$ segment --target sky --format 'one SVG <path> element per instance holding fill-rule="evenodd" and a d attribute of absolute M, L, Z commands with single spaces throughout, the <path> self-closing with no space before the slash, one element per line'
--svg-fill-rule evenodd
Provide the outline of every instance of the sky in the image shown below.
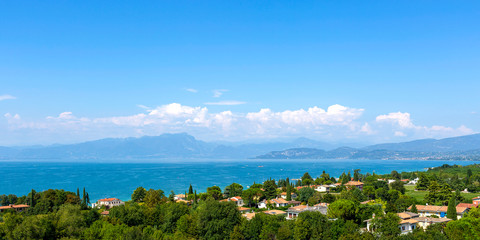
<path fill-rule="evenodd" d="M 396 142 L 425 138 L 442 138 L 477 133 L 480 129 L 480 2 L 474 1 L 144 1 L 1 1 L 0 6 L 0 146 L 14 146 L 59 144 L 73 143 L 111 137 L 136 137 L 166 133 L 186 132 L 201 140 L 212 141 L 268 141 L 306 137 L 322 141 L 371 143 Z"/>

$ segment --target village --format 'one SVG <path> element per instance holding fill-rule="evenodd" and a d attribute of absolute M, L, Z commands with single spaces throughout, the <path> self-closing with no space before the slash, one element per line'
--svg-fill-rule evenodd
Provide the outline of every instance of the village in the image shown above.
<path fill-rule="evenodd" d="M 328 211 L 331 202 L 321 202 L 309 205 L 309 202 L 298 201 L 296 192 L 306 188 L 314 190 L 318 194 L 330 194 L 332 190 L 339 189 L 345 189 L 342 191 L 349 191 L 356 190 L 363 191 L 364 183 L 360 181 L 354 181 L 352 177 L 351 180 L 343 184 L 339 182 L 332 184 L 297 186 L 294 191 L 290 193 L 284 192 L 285 188 L 280 187 L 276 189 L 279 194 L 273 198 L 260 200 L 261 196 L 254 198 L 255 203 L 253 207 L 248 205 L 241 196 L 236 196 L 228 197 L 224 195 L 225 199 L 217 200 L 220 202 L 232 202 L 245 219 L 252 220 L 257 214 L 262 214 L 278 216 L 282 216 L 287 220 L 294 220 L 303 212 L 318 212 L 326 216 L 331 216 Z M 439 223 L 447 223 L 453 220 L 447 217 L 447 214 L 449 206 L 421 205 L 414 204 L 410 206 L 404 211 L 396 213 L 399 218 L 398 227 L 402 234 L 410 233 L 417 228 L 421 228 L 426 229 L 431 225 Z M 463 217 L 473 208 L 477 208 L 480 204 L 480 196 L 472 198 L 472 203 L 458 203 L 455 207 L 455 220 Z M 109 213 L 108 209 L 126 204 L 117 198 L 105 198 L 93 203 L 91 207 L 98 208 L 106 208 L 101 214 L 106 217 Z M 418 183 L 419 179 L 418 177 L 412 180 L 406 179 L 397 180 L 393 179 L 378 179 L 376 180 L 390 184 L 396 182 L 400 182 L 403 184 L 413 186 Z M 188 194 L 177 194 L 172 198 L 175 202 L 190 205 L 196 200 L 188 198 Z M 375 231 L 372 221 L 377 217 L 374 212 L 370 219 L 364 220 L 367 226 L 361 230 L 371 232 Z M 382 202 L 371 199 L 358 203 L 361 205 L 377 205 L 382 207 Z M 261 187 L 260 191 L 265 191 Z M 335 220 L 335 218 L 330 218 L 330 220 Z"/>

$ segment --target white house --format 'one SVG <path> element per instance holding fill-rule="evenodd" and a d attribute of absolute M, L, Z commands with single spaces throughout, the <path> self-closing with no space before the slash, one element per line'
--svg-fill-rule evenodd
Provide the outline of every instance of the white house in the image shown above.
<path fill-rule="evenodd" d="M 238 207 L 239 205 L 239 207 L 244 205 L 244 201 L 243 200 L 240 196 L 236 196 L 236 197 L 229 198 L 229 201 L 231 201 L 235 202 Z"/>
<path fill-rule="evenodd" d="M 95 203 L 92 204 L 93 209 L 94 208 L 97 207 L 106 206 L 107 208 L 111 208 L 117 206 L 123 205 L 126 204 L 122 201 L 116 198 L 104 198 L 99 200 Z"/>
<path fill-rule="evenodd" d="M 322 192 L 329 192 L 331 187 L 330 185 L 316 185 L 314 188 L 315 191 Z"/>

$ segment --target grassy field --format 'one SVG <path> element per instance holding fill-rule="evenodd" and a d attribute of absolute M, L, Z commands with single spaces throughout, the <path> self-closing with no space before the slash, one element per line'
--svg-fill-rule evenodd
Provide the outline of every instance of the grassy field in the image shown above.
<path fill-rule="evenodd" d="M 424 201 L 425 195 L 429 192 L 427 191 L 415 191 L 415 186 L 413 185 L 405 185 L 406 191 L 406 193 L 405 194 L 414 198 L 415 198 L 418 203 L 424 203 Z M 461 195 L 465 198 L 465 202 L 470 203 L 472 202 L 471 199 L 480 195 L 479 193 L 461 193 Z"/>

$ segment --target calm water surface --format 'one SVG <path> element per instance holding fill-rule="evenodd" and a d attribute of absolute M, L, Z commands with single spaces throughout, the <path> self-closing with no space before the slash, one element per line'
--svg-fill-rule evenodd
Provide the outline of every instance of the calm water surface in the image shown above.
<path fill-rule="evenodd" d="M 0 162 L 0 194 L 15 194 L 19 196 L 27 194 L 33 189 L 40 191 L 51 189 L 64 189 L 69 191 L 76 192 L 77 187 L 81 189 L 85 187 L 90 196 L 92 202 L 104 197 L 115 197 L 125 200 L 129 200 L 133 190 L 139 186 L 164 190 L 168 196 L 171 189 L 177 193 L 183 193 L 187 190 L 190 184 L 199 192 L 204 192 L 208 186 L 219 185 L 222 189 L 233 182 L 240 183 L 246 188 L 254 182 L 260 183 L 270 178 L 299 178 L 307 171 L 313 177 L 320 175 L 324 170 L 332 176 L 338 177 L 343 171 L 352 171 L 358 168 L 362 173 L 373 172 L 380 174 L 388 173 L 395 169 L 400 172 L 421 170 L 425 168 L 439 166 L 446 163 L 451 164 L 466 165 L 475 163 L 468 161 L 429 161 L 407 160 L 352 160 L 348 159 L 302 160 L 228 160 L 221 161 L 213 160 L 199 160 L 199 161 L 171 159 L 156 162 L 140 163 L 127 163 L 117 159 L 115 163 L 109 162 L 96 163 L 88 162 L 30 162 L 26 161 L 10 162 Z"/>

